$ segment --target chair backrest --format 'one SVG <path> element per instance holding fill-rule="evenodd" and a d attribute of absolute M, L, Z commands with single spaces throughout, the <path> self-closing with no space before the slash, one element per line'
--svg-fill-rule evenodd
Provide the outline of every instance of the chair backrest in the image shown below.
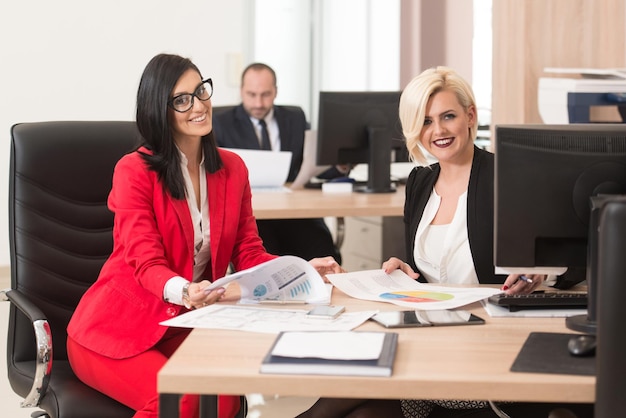
<path fill-rule="evenodd" d="M 212 109 L 213 115 L 229 111 L 236 107 L 238 105 L 224 105 L 222 106 L 213 106 Z M 294 111 L 299 111 L 303 109 L 299 106 L 291 105 L 280 105 L 283 107 L 289 110 Z"/>
<path fill-rule="evenodd" d="M 214 115 L 232 110 L 237 105 L 225 105 L 223 106 L 213 106 L 212 109 L 213 115 Z"/>
<path fill-rule="evenodd" d="M 106 206 L 111 185 L 114 166 L 121 156 L 135 148 L 139 143 L 139 135 L 134 122 L 116 121 L 69 121 L 16 124 L 11 130 L 10 182 L 9 195 L 9 221 L 11 276 L 11 288 L 19 290 L 35 303 L 48 318 L 53 338 L 53 354 L 55 360 L 67 360 L 66 343 L 68 322 L 78 302 L 88 287 L 95 281 L 104 262 L 112 250 L 112 236 L 113 216 Z M 9 323 L 9 345 L 14 361 L 27 361 L 35 358 L 33 329 L 27 318 L 11 306 Z"/>

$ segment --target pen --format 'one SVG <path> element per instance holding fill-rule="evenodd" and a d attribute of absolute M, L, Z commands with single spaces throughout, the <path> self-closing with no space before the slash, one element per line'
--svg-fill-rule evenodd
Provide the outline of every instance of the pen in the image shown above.
<path fill-rule="evenodd" d="M 528 277 L 524 275 L 520 275 L 519 277 L 519 281 L 520 280 L 524 281 L 528 283 L 533 283 L 532 279 L 531 279 Z"/>

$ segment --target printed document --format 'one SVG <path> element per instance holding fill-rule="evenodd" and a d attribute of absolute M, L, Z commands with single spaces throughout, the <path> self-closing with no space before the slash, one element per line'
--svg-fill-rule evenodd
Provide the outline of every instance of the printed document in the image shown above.
<path fill-rule="evenodd" d="M 208 289 L 212 289 L 223 286 L 236 280 L 241 290 L 241 303 L 273 302 L 280 303 L 325 303 L 328 298 L 328 291 L 323 279 L 315 269 L 308 261 L 296 256 L 282 256 L 248 269 L 224 277 L 212 282 Z"/>
<path fill-rule="evenodd" d="M 400 270 L 395 270 L 390 274 L 386 274 L 383 269 L 326 275 L 329 281 L 340 290 L 354 298 L 389 303 L 418 310 L 452 309 L 479 301 L 497 293 L 501 293 L 501 289 L 482 287 L 455 287 L 421 283 L 411 278 Z"/>
<path fill-rule="evenodd" d="M 257 306 L 223 305 L 219 303 L 191 311 L 161 323 L 161 325 L 188 328 L 224 329 L 266 333 L 278 333 L 284 331 L 349 331 L 357 327 L 366 321 L 378 311 L 374 310 L 354 312 L 347 312 L 334 319 L 325 319 L 313 318 L 307 315 L 308 310 L 300 309 L 289 309 L 267 308 Z"/>

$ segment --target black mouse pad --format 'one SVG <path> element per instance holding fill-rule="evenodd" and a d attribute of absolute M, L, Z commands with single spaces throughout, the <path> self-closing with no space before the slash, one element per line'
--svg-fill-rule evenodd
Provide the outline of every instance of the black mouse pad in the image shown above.
<path fill-rule="evenodd" d="M 511 371 L 518 372 L 549 373 L 554 374 L 595 375 L 595 356 L 583 357 L 572 356 L 569 352 L 567 347 L 570 337 L 578 334 L 533 332 L 529 336 L 522 347 L 511 368 Z"/>

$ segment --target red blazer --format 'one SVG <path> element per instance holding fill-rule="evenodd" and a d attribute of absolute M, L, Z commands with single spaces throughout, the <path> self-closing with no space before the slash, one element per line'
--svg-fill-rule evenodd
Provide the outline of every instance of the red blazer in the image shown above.
<path fill-rule="evenodd" d="M 155 345 L 168 329 L 158 323 L 186 311 L 185 307 L 165 302 L 162 297 L 165 283 L 176 274 L 191 281 L 193 274 L 193 227 L 186 200 L 174 200 L 163 188 L 154 171 L 149 170 L 137 151 L 123 157 L 116 165 L 108 206 L 115 215 L 113 233 L 114 243 L 113 252 L 104 265 L 97 280 L 83 296 L 68 326 L 68 333 L 76 342 L 93 351 L 114 358 L 126 358 L 143 352 Z M 231 260 L 236 270 L 245 269 L 276 257 L 266 252 L 258 235 L 255 219 L 252 212 L 248 172 L 243 162 L 236 154 L 219 149 L 225 167 L 212 174 L 207 174 L 211 249 L 211 258 L 205 274 L 211 281 L 224 276 Z"/>

